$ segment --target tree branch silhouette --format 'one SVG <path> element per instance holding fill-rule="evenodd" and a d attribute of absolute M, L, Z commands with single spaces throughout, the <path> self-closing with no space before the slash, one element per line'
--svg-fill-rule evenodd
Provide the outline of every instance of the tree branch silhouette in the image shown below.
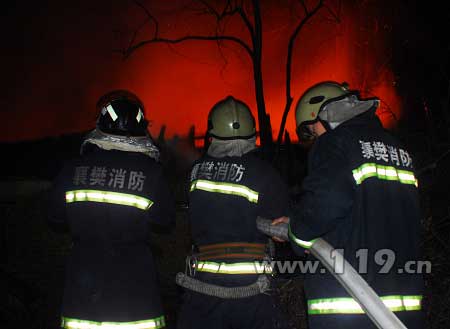
<path fill-rule="evenodd" d="M 291 35 L 289 40 L 287 52 L 286 69 L 286 74 L 285 99 L 286 101 L 281 123 L 280 128 L 277 139 L 277 151 L 281 144 L 287 118 L 289 112 L 292 104 L 293 98 L 291 92 L 292 68 L 292 60 L 295 42 L 299 34 L 302 29 L 306 24 L 323 6 L 323 0 L 319 0 L 312 10 L 308 10 L 305 1 L 301 0 L 300 2 L 304 10 L 305 16 L 300 21 Z"/>
<path fill-rule="evenodd" d="M 160 43 L 171 44 L 176 44 L 191 41 L 215 41 L 220 46 L 222 42 L 230 42 L 236 44 L 246 51 L 252 61 L 254 84 L 255 82 L 255 92 L 258 114 L 258 121 L 260 130 L 261 146 L 272 145 L 272 136 L 269 117 L 266 112 L 263 87 L 262 68 L 262 21 L 259 0 L 251 0 L 253 12 L 253 22 L 245 10 L 243 1 L 226 1 L 222 9 L 218 9 L 209 2 L 205 0 L 197 0 L 193 2 L 201 6 L 195 10 L 200 14 L 206 14 L 214 17 L 216 23 L 216 27 L 213 34 L 189 34 L 174 38 L 165 37 L 160 35 L 159 23 L 156 17 L 152 14 L 150 10 L 139 1 L 135 0 L 134 2 L 138 7 L 142 9 L 147 17 L 147 21 L 152 23 L 154 27 L 151 37 L 140 41 L 136 41 L 139 30 L 135 30 L 127 48 L 120 50 L 125 59 L 132 55 L 136 50 L 150 44 L 156 44 Z M 251 40 L 251 45 L 240 37 L 226 33 L 224 25 L 230 17 L 239 17 L 246 28 Z"/>

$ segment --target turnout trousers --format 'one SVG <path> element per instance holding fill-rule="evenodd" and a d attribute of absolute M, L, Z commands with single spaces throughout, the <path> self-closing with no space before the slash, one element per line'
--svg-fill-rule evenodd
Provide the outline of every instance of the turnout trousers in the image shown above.
<path fill-rule="evenodd" d="M 285 328 L 274 304 L 272 296 L 264 294 L 260 294 L 252 297 L 237 299 L 223 299 L 190 291 L 186 291 L 183 297 L 183 304 L 178 316 L 177 329 L 202 329 L 206 328 L 215 329 L 272 329 Z"/>

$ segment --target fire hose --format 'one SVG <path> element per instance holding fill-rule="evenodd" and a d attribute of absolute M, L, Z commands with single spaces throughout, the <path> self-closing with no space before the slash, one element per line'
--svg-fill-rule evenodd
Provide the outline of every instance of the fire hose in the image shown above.
<path fill-rule="evenodd" d="M 224 299 L 233 299 L 246 298 L 267 292 L 270 288 L 270 282 L 266 275 L 259 275 L 257 281 L 247 286 L 229 287 L 218 286 L 218 285 L 208 283 L 198 280 L 183 273 L 179 272 L 176 276 L 176 283 L 180 286 L 199 293 Z"/>
<path fill-rule="evenodd" d="M 374 324 L 381 329 L 407 329 L 397 317 L 383 302 L 375 292 L 368 284 L 346 260 L 341 253 L 337 252 L 333 253 L 334 248 L 322 238 L 317 238 L 309 249 L 310 253 L 318 259 L 346 290 L 359 304 Z M 257 217 L 257 228 L 262 232 L 270 236 L 277 237 L 286 241 L 289 241 L 288 232 L 288 223 L 283 223 L 276 225 L 272 225 L 270 220 Z M 336 273 L 334 267 L 334 263 L 344 264 L 345 271 L 341 273 Z"/>

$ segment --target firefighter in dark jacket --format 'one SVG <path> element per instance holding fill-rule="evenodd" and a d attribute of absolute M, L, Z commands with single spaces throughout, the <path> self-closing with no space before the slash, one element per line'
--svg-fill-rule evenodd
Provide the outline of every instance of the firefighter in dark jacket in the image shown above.
<path fill-rule="evenodd" d="M 172 225 L 174 218 L 174 205 L 158 161 L 159 152 L 148 133 L 143 105 L 136 96 L 126 91 L 118 90 L 105 95 L 98 102 L 99 115 L 96 129 L 89 134 L 83 143 L 81 156 L 66 163 L 62 171 L 56 179 L 52 196 L 50 223 L 55 226 L 67 224 L 74 242 L 66 267 L 66 276 L 62 312 L 62 328 L 116 328 L 137 329 L 164 328 L 165 324 L 154 263 L 148 242 L 151 225 L 162 226 Z"/>
<path fill-rule="evenodd" d="M 421 309 L 423 286 L 421 271 L 414 262 L 419 260 L 419 246 L 420 214 L 417 184 L 410 155 L 398 140 L 384 130 L 375 112 L 379 104 L 377 99 L 360 99 L 358 92 L 349 90 L 347 85 L 333 82 L 324 82 L 311 87 L 299 100 L 296 110 L 297 131 L 300 139 L 315 138 L 308 160 L 308 174 L 303 182 L 301 200 L 290 212 L 289 236 L 294 249 L 301 253 L 309 248 L 316 238 L 321 237 L 342 252 L 344 256 L 378 294 L 387 307 L 391 309 L 408 328 L 423 328 L 424 324 Z M 375 328 L 360 306 L 329 273 L 322 274 L 318 271 L 307 276 L 304 282 L 310 328 Z"/>
<path fill-rule="evenodd" d="M 256 229 L 256 216 L 274 219 L 287 215 L 288 200 L 287 189 L 280 176 L 269 164 L 257 157 L 256 152 L 255 121 L 247 105 L 229 96 L 212 107 L 208 118 L 209 134 L 211 142 L 206 155 L 194 163 L 190 177 L 189 213 L 194 251 L 188 262 L 188 274 L 185 279 L 177 282 L 186 288 L 185 282 L 195 282 L 185 292 L 183 303 L 178 319 L 178 328 L 277 328 L 281 323 L 279 315 L 268 292 L 272 267 L 264 263 L 267 259 L 267 238 Z"/>

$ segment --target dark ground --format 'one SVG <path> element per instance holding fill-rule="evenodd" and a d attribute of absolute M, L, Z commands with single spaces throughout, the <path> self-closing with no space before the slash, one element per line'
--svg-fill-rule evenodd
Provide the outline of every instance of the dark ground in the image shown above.
<path fill-rule="evenodd" d="M 12 188 L 4 182 L 17 182 L 17 177 L 24 178 L 24 172 L 29 173 L 30 163 L 34 166 L 33 173 L 28 178 L 47 181 L 56 173 L 62 161 L 77 153 L 80 135 L 31 143 L 5 145 L 6 152 L 18 160 L 6 173 L 1 186 L 2 193 L 0 231 L 1 258 L 0 271 L 1 281 L 0 320 L 1 328 L 58 328 L 59 310 L 62 294 L 65 258 L 70 250 L 70 236 L 52 232 L 46 225 L 46 184 L 22 189 Z M 424 258 L 432 261 L 432 273 L 426 276 L 427 294 L 424 302 L 428 320 L 428 328 L 450 328 L 450 261 L 448 255 L 450 251 L 450 171 L 450 156 L 436 160 L 449 149 L 448 145 L 436 145 L 428 138 L 418 135 L 403 139 L 416 157 L 416 166 L 419 170 L 420 189 L 423 209 L 423 244 Z M 176 164 L 181 160 L 173 155 L 165 159 L 170 181 L 178 201 L 177 223 L 176 230 L 170 235 L 152 235 L 153 249 L 159 263 L 160 281 L 169 328 L 174 325 L 181 292 L 174 282 L 175 273 L 184 270 L 184 257 L 190 248 L 189 231 L 186 215 L 184 186 L 176 183 L 182 181 L 188 166 Z M 293 328 L 306 328 L 301 277 L 280 279 L 274 292 L 281 307 L 285 312 Z M 304 151 L 294 147 L 283 149 L 280 169 L 290 177 L 289 181 L 299 181 L 304 173 Z M 292 195 L 297 191 L 297 185 L 291 185 Z M 48 159 L 44 164 L 37 159 Z"/>

